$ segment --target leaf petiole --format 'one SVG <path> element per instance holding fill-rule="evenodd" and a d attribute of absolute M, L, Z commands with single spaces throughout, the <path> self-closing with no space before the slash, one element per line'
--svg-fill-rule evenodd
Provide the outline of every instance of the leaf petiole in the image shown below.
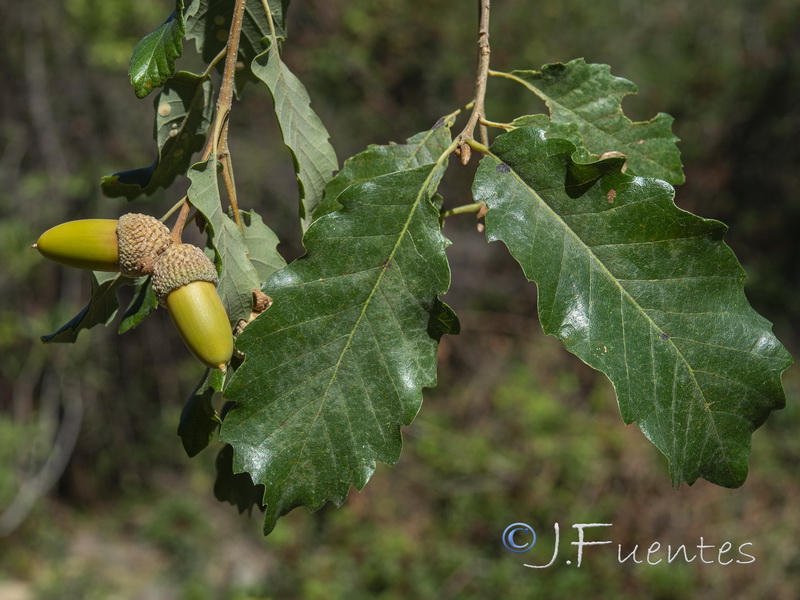
<path fill-rule="evenodd" d="M 278 41 L 274 23 L 272 16 L 271 10 L 269 6 L 268 0 L 262 0 L 262 3 L 269 26 L 270 33 L 270 37 L 272 42 L 272 47 L 277 53 L 279 50 L 278 45 Z"/>
<path fill-rule="evenodd" d="M 210 76 L 211 72 L 218 63 L 226 56 L 227 52 L 227 44 L 207 66 L 202 75 L 205 78 Z"/>
<path fill-rule="evenodd" d="M 440 220 L 457 214 L 478 213 L 485 207 L 485 202 L 476 202 L 441 211 L 440 214 Z"/>
<path fill-rule="evenodd" d="M 471 138 L 465 140 L 466 143 L 473 149 L 484 154 L 491 154 L 489 148 L 485 145 Z"/>
<path fill-rule="evenodd" d="M 164 222 L 169 219 L 169 217 L 181 208 L 187 200 L 187 196 L 184 196 L 181 200 L 172 206 L 160 219 L 161 222 Z"/>
<path fill-rule="evenodd" d="M 485 126 L 490 127 L 497 128 L 509 131 L 516 129 L 515 125 L 508 123 L 503 123 L 491 121 L 487 120 L 488 119 L 481 118 L 480 123 Z"/>

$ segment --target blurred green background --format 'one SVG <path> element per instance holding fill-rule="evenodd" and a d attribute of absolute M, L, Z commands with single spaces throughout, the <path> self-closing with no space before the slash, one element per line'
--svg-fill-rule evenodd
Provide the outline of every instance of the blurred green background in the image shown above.
<path fill-rule="evenodd" d="M 47 263 L 27 247 L 49 226 L 74 217 L 114 217 L 131 210 L 160 215 L 186 190 L 186 184 L 131 206 L 100 196 L 100 176 L 152 161 L 152 100 L 136 101 L 127 79 L 127 61 L 135 41 L 161 23 L 172 8 L 166 0 L 32 0 L 3 6 L 0 163 L 0 483 L 0 599 L 26 599 L 469 598 L 794 598 L 800 589 L 798 443 L 800 375 L 794 367 L 785 376 L 789 404 L 754 434 L 750 479 L 737 491 L 704 483 L 672 489 L 665 461 L 634 426 L 623 427 L 609 382 L 543 335 L 535 317 L 535 292 L 501 245 L 486 245 L 470 215 L 447 221 L 454 284 L 446 299 L 461 316 L 463 333 L 442 342 L 439 388 L 428 391 L 420 416 L 405 432 L 405 451 L 396 467 L 381 465 L 363 493 L 353 492 L 344 507 L 293 511 L 265 540 L 257 512 L 249 518 L 212 497 L 215 446 L 189 461 L 175 432 L 182 404 L 203 372 L 174 333 L 163 310 L 123 337 L 104 327 L 83 334 L 74 346 L 44 346 L 37 337 L 54 330 L 86 304 L 89 276 Z M 730 225 L 727 239 L 749 273 L 747 295 L 793 354 L 798 350 L 800 127 L 800 7 L 795 0 L 563 0 L 559 2 L 504 1 L 492 6 L 492 68 L 509 71 L 579 57 L 612 65 L 612 73 L 636 81 L 641 94 L 624 102 L 627 115 L 644 120 L 661 111 L 674 115 L 688 180 L 678 190 L 677 205 Z M 380 2 L 373 0 L 293 0 L 284 58 L 305 84 L 342 160 L 369 144 L 404 140 L 470 100 L 474 78 L 476 19 L 475 2 Z M 232 115 L 231 144 L 243 206 L 256 208 L 284 240 L 281 250 L 288 259 L 301 253 L 296 226 L 296 191 L 290 159 L 279 141 L 267 94 L 252 87 Z M 720 565 L 714 549 L 690 563 L 618 564 L 616 544 L 627 554 L 639 543 L 641 560 L 651 543 L 696 546 L 701 539 L 717 548 L 748 543 L 755 563 Z M 495 122 L 542 110 L 539 102 L 509 82 L 491 80 L 487 109 Z M 581 569 L 575 567 L 572 523 L 614 523 L 592 539 L 613 539 L 614 545 L 587 549 Z M 529 554 L 506 552 L 499 539 L 507 524 L 530 522 L 541 540 Z M 441 191 L 451 207 L 468 202 L 471 169 L 452 165 Z M 534 571 L 521 564 L 549 562 L 555 522 L 562 528 L 561 557 L 553 567 Z M 198 67 L 187 43 L 180 68 Z"/>

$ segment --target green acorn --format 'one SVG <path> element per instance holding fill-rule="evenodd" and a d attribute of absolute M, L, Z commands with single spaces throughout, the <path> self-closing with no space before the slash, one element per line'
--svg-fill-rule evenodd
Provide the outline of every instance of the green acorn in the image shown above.
<path fill-rule="evenodd" d="M 200 248 L 190 244 L 180 243 L 169 246 L 158 258 L 154 267 L 152 285 L 160 304 L 166 307 L 183 341 L 195 357 L 208 367 L 220 369 L 224 372 L 233 352 L 233 337 L 228 317 L 216 288 L 218 279 L 215 267 Z"/>
<path fill-rule="evenodd" d="M 169 231 L 165 225 L 149 215 L 130 213 L 115 219 L 89 219 L 72 221 L 60 224 L 44 232 L 33 246 L 45 257 L 58 263 L 71 267 L 101 271 L 119 271 L 127 277 L 135 278 L 152 273 L 157 256 L 171 243 Z"/>

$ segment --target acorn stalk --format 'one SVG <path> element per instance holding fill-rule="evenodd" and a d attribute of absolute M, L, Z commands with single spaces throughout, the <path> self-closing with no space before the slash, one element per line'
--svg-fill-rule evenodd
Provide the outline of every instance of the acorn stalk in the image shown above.
<path fill-rule="evenodd" d="M 157 258 L 153 274 L 153 289 L 160 303 L 166 307 L 183 341 L 195 357 L 208 367 L 224 371 L 233 354 L 233 337 L 228 317 L 216 288 L 218 279 L 214 265 L 197 246 L 179 243 L 170 246 Z"/>

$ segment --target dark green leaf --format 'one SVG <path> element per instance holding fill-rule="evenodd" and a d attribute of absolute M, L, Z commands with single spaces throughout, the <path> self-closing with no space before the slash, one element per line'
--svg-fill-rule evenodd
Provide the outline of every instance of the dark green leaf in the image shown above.
<path fill-rule="evenodd" d="M 107 197 L 123 197 L 131 201 L 143 194 L 150 195 L 158 189 L 168 187 L 178 175 L 185 174 L 195 153 L 203 148 L 213 114 L 212 85 L 208 79 L 182 70 L 168 81 L 154 103 L 155 112 L 154 135 L 158 149 L 158 156 L 151 166 L 113 174 L 102 179 L 101 188 Z"/>
<path fill-rule="evenodd" d="M 138 326 L 158 306 L 158 302 L 150 284 L 150 277 L 137 279 L 133 298 L 130 303 L 123 317 L 117 332 L 122 334 Z"/>
<path fill-rule="evenodd" d="M 129 65 L 129 71 L 130 79 L 137 97 L 143 98 L 175 74 L 175 60 L 182 55 L 182 42 L 185 31 L 185 26 L 183 13 L 184 7 L 183 0 L 176 0 L 175 10 L 165 22 L 156 30 L 146 36 L 135 46 Z"/>
<path fill-rule="evenodd" d="M 568 140 L 576 146 L 576 151 L 571 158 L 576 162 L 583 163 L 596 162 L 600 156 L 590 153 L 583 145 L 583 139 L 580 133 L 580 129 L 576 123 L 560 123 L 552 121 L 544 114 L 539 114 L 535 115 L 530 115 L 517 118 L 511 123 L 516 127 L 533 127 L 543 131 L 548 139 L 558 138 Z"/>
<path fill-rule="evenodd" d="M 181 438 L 185 451 L 189 457 L 194 457 L 208 445 L 221 421 L 212 404 L 212 399 L 215 393 L 222 390 L 225 376 L 219 369 L 207 370 L 202 380 L 185 405 L 182 411 L 177 433 Z"/>
<path fill-rule="evenodd" d="M 117 289 L 122 285 L 131 282 L 117 273 L 99 272 L 91 272 L 92 289 L 90 302 L 76 316 L 54 333 L 40 337 L 42 341 L 48 343 L 75 343 L 81 330 L 89 329 L 99 324 L 108 324 L 116 315 L 119 305 L 116 294 Z"/>
<path fill-rule="evenodd" d="M 285 261 L 276 248 L 279 242 L 278 238 L 272 230 L 264 224 L 262 218 L 252 209 L 250 212 L 240 211 L 240 215 L 244 226 L 244 238 L 247 246 L 249 259 L 257 271 L 258 279 L 263 283 L 274 272 L 286 266 Z"/>
<path fill-rule="evenodd" d="M 659 178 L 674 184 L 684 183 L 684 178 L 676 137 L 671 130 L 673 118 L 661 112 L 650 121 L 633 123 L 622 112 L 621 101 L 626 95 L 638 93 L 635 84 L 625 79 L 612 76 L 608 65 L 586 63 L 582 58 L 565 63 L 546 64 L 541 71 L 517 71 L 501 75 L 518 80 L 547 103 L 553 121 L 565 124 L 577 124 L 581 135 L 586 149 L 597 156 L 610 152 L 619 152 L 627 156 L 629 172 L 640 175 Z"/>
<path fill-rule="evenodd" d="M 266 84 L 272 94 L 275 113 L 282 133 L 284 143 L 291 152 L 297 177 L 300 199 L 300 215 L 304 231 L 312 221 L 313 212 L 322 199 L 326 184 L 333 176 L 334 171 L 339 167 L 335 151 L 329 142 L 329 133 L 310 105 L 310 99 L 305 88 L 282 61 L 276 48 L 271 48 L 256 57 L 252 65 L 253 73 Z"/>
<path fill-rule="evenodd" d="M 192 0 L 186 11 L 186 38 L 195 40 L 197 49 L 205 63 L 211 62 L 225 47 L 228 36 L 235 4 L 234 0 Z M 269 23 L 261 0 L 246 0 L 239 50 L 239 59 L 246 67 L 236 73 L 236 88 L 240 91 L 246 80 L 253 80 L 251 64 L 256 55 L 265 50 L 264 39 L 270 36 Z M 290 0 L 270 0 L 269 4 L 276 33 L 279 43 L 286 38 L 286 13 Z"/>
<path fill-rule="evenodd" d="M 264 494 L 264 485 L 254 485 L 249 473 L 233 473 L 233 448 L 226 443 L 217 456 L 216 463 L 217 476 L 214 486 L 214 495 L 220 501 L 227 502 L 237 507 L 240 513 L 250 512 L 254 506 L 262 507 L 261 501 Z"/>
<path fill-rule="evenodd" d="M 336 200 L 339 194 L 349 185 L 385 174 L 410 169 L 429 164 L 433 164 L 450 144 L 450 129 L 443 124 L 426 131 L 421 132 L 408 139 L 405 144 L 371 145 L 364 151 L 346 160 L 340 172 L 328 182 L 324 194 L 324 199 L 314 212 L 315 218 L 339 209 L 341 205 Z"/>
<path fill-rule="evenodd" d="M 669 459 L 673 483 L 694 482 L 699 476 L 723 486 L 739 486 L 746 478 L 751 432 L 785 402 L 780 376 L 792 360 L 771 332 L 771 324 L 750 308 L 743 291 L 745 275 L 731 250 L 722 241 L 726 226 L 679 210 L 673 202 L 674 189 L 662 181 L 621 174 L 622 159 L 610 159 L 585 166 L 569 160 L 576 147 L 566 140 L 549 139 L 541 130 L 523 127 L 498 137 L 481 164 L 475 180 L 475 200 L 487 202 L 486 230 L 489 241 L 502 240 L 539 290 L 538 310 L 544 331 L 561 339 L 568 350 L 612 379 L 624 423 L 636 421 L 644 433 Z"/>
<path fill-rule="evenodd" d="M 188 191 L 189 202 L 203 215 L 209 230 L 210 240 L 219 273 L 218 291 L 231 323 L 235 325 L 239 320 L 249 318 L 252 307 L 252 291 L 261 287 L 258 272 L 248 257 L 248 247 L 243 233 L 235 223 L 221 208 L 217 174 L 211 165 L 218 164 L 213 154 L 207 161 L 193 165 L 188 174 L 192 183 Z"/>
<path fill-rule="evenodd" d="M 440 163 L 378 177 L 350 186 L 338 197 L 343 208 L 314 222 L 304 237 L 307 254 L 273 275 L 263 287 L 274 303 L 245 329 L 236 342 L 246 358 L 226 388 L 225 397 L 237 403 L 224 419 L 220 438 L 235 447 L 234 472 L 249 472 L 256 484 L 265 484 L 265 532 L 270 532 L 279 517 L 300 504 L 316 510 L 326 501 L 342 504 L 352 484 L 361 489 L 372 475 L 377 460 L 392 464 L 398 459 L 402 444 L 400 426 L 410 424 L 421 406 L 422 389 L 436 384 L 436 355 L 439 336 L 458 329 L 454 313 L 436 298 L 448 289 L 450 272 L 444 250 L 449 243 L 439 229 L 438 212 L 430 202 L 443 172 Z"/>

